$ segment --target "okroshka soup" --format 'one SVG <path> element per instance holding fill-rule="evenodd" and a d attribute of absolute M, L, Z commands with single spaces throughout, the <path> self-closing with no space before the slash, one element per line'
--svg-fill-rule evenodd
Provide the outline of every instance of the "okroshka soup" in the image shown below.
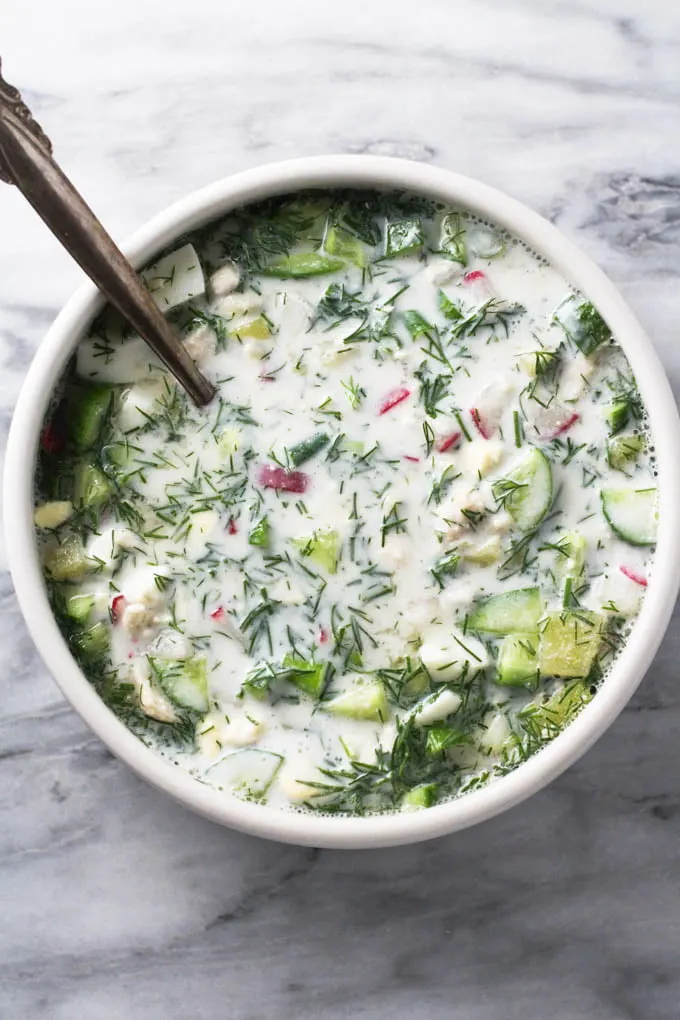
<path fill-rule="evenodd" d="M 341 190 L 280 196 L 233 212 L 180 240 L 143 272 L 150 290 L 219 392 L 208 408 L 195 409 L 142 342 L 107 308 L 82 339 L 44 425 L 38 473 L 35 518 L 51 603 L 74 655 L 96 690 L 140 740 L 227 796 L 305 812 L 363 814 L 420 810 L 462 795 L 513 770 L 556 737 L 592 698 L 624 645 L 645 596 L 656 534 L 657 504 L 654 453 L 633 371 L 600 313 L 553 268 L 507 232 L 460 209 L 405 193 Z"/>

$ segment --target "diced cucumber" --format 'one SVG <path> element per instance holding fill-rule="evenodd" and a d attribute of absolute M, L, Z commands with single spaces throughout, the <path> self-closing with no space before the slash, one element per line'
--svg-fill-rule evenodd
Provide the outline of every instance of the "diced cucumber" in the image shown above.
<path fill-rule="evenodd" d="M 293 545 L 299 549 L 303 557 L 308 557 L 332 574 L 336 573 L 338 564 L 340 548 L 340 539 L 337 531 L 329 529 L 315 531 L 311 536 L 292 540 Z"/>
<path fill-rule="evenodd" d="M 607 442 L 607 456 L 609 465 L 614 469 L 626 473 L 635 463 L 639 455 L 646 447 L 645 437 L 641 434 L 632 433 L 613 437 Z"/>
<path fill-rule="evenodd" d="M 333 256 L 312 252 L 302 252 L 279 257 L 260 270 L 262 275 L 288 279 L 294 279 L 325 275 L 337 272 L 345 267 L 346 263 L 343 259 Z"/>
<path fill-rule="evenodd" d="M 442 219 L 440 237 L 440 248 L 452 260 L 464 266 L 468 265 L 468 259 L 466 239 L 466 233 L 460 213 L 453 212 L 445 215 Z"/>
<path fill-rule="evenodd" d="M 521 531 L 530 531 L 537 527 L 549 511 L 553 501 L 553 487 L 551 463 L 541 449 L 535 447 L 511 469 L 506 477 L 493 484 L 494 497 L 513 518 Z"/>
<path fill-rule="evenodd" d="M 588 683 L 582 679 L 578 679 L 566 685 L 554 694 L 546 702 L 532 702 L 518 713 L 520 719 L 531 733 L 535 733 L 547 737 L 554 737 L 578 714 L 581 709 L 592 700 L 593 694 Z"/>
<path fill-rule="evenodd" d="M 232 792 L 243 799 L 261 801 L 266 797 L 284 761 L 281 755 L 254 748 L 248 748 L 230 754 L 219 760 L 205 772 L 205 777 L 209 784 Z"/>
<path fill-rule="evenodd" d="M 519 589 L 490 596 L 478 602 L 467 621 L 469 629 L 480 632 L 499 635 L 522 634 L 531 634 L 537 631 L 539 622 L 544 612 L 543 600 L 539 587 Z"/>
<path fill-rule="evenodd" d="M 360 268 L 365 268 L 368 262 L 364 246 L 360 240 L 355 236 L 335 225 L 329 224 L 326 230 L 323 246 L 325 250 L 329 255 L 350 261 Z"/>
<path fill-rule="evenodd" d="M 385 237 L 385 257 L 390 258 L 411 254 L 423 246 L 425 239 L 422 223 L 419 219 L 402 219 L 388 222 Z"/>
<path fill-rule="evenodd" d="M 614 435 L 621 431 L 628 423 L 630 418 L 630 402 L 624 398 L 617 398 L 609 403 L 605 410 L 605 418 L 609 427 L 611 434 Z"/>
<path fill-rule="evenodd" d="M 260 315 L 232 327 L 229 331 L 230 335 L 242 339 L 267 340 L 272 336 L 270 326 L 267 320 L 264 316 Z"/>
<path fill-rule="evenodd" d="M 248 536 L 249 545 L 264 548 L 269 548 L 270 542 L 270 525 L 267 517 L 263 516 L 251 529 Z"/>
<path fill-rule="evenodd" d="M 570 295 L 556 310 L 554 317 L 569 338 L 581 351 L 586 356 L 593 354 L 601 345 L 608 342 L 612 337 L 611 331 L 603 319 L 591 303 L 581 301 L 574 295 Z"/>
<path fill-rule="evenodd" d="M 284 657 L 283 664 L 284 669 L 288 669 L 290 673 L 285 679 L 311 697 L 318 698 L 324 690 L 327 673 L 327 666 L 323 663 L 316 663 L 288 654 Z"/>
<path fill-rule="evenodd" d="M 468 249 L 471 254 L 483 259 L 492 259 L 503 254 L 506 249 L 506 243 L 501 232 L 488 226 L 469 227 L 466 236 Z"/>
<path fill-rule="evenodd" d="M 603 617 L 599 614 L 584 610 L 550 613 L 541 628 L 538 658 L 540 675 L 564 678 L 584 677 L 588 675 L 601 643 L 603 627 Z"/>
<path fill-rule="evenodd" d="M 73 512 L 73 504 L 69 501 L 52 501 L 43 504 L 37 507 L 34 512 L 34 522 L 36 526 L 42 529 L 55 530 L 68 520 L 71 516 Z"/>
<path fill-rule="evenodd" d="M 490 565 L 499 559 L 501 551 L 501 544 L 499 536 L 493 536 L 481 542 L 479 545 L 467 544 L 460 548 L 461 554 L 465 562 L 473 563 L 482 566 Z"/>
<path fill-rule="evenodd" d="M 436 803 L 438 794 L 437 784 L 433 783 L 424 783 L 409 790 L 403 795 L 401 803 L 402 809 L 411 811 L 431 807 Z"/>
<path fill-rule="evenodd" d="M 82 623 L 86 622 L 94 607 L 95 603 L 95 599 L 94 595 L 88 594 L 74 594 L 65 599 L 64 607 L 66 614 L 72 619 L 77 622 Z"/>
<path fill-rule="evenodd" d="M 538 653 L 539 641 L 537 633 L 532 635 L 507 635 L 502 641 L 499 653 L 497 674 L 494 682 L 503 686 L 522 686 L 534 691 L 537 687 L 539 682 Z"/>
<path fill-rule="evenodd" d="M 205 281 L 199 258 L 195 249 L 191 244 L 187 244 L 165 256 L 140 273 L 156 303 L 163 312 L 203 295 L 205 291 Z"/>
<path fill-rule="evenodd" d="M 103 654 L 108 650 L 109 644 L 109 631 L 106 625 L 101 621 L 99 621 L 91 627 L 73 636 L 72 641 L 75 648 L 80 655 L 87 659 L 94 659 Z"/>
<path fill-rule="evenodd" d="M 172 660 L 149 656 L 149 662 L 154 678 L 162 689 L 175 704 L 193 711 L 206 712 L 209 707 L 206 659 L 199 657 L 183 660 Z"/>
<path fill-rule="evenodd" d="M 357 682 L 352 687 L 328 701 L 322 703 L 322 708 L 332 714 L 360 720 L 386 721 L 389 715 L 389 709 L 384 688 L 381 682 L 376 680 L 369 680 L 362 682 Z"/>
<path fill-rule="evenodd" d="M 112 483 L 94 462 L 84 462 L 76 469 L 74 489 L 74 501 L 77 506 L 96 508 L 102 506 L 108 499 L 113 489 Z"/>
<path fill-rule="evenodd" d="M 242 434 L 240 429 L 232 427 L 227 427 L 221 431 L 217 440 L 217 444 L 220 451 L 226 458 L 236 453 L 239 448 Z"/>
<path fill-rule="evenodd" d="M 71 534 L 62 544 L 50 550 L 45 559 L 45 567 L 47 571 L 54 580 L 65 581 L 73 581 L 78 580 L 86 574 L 94 566 L 88 558 L 84 547 L 79 537 Z"/>
<path fill-rule="evenodd" d="M 442 754 L 450 748 L 454 747 L 462 743 L 465 738 L 465 734 L 463 730 L 452 726 L 432 726 L 427 729 L 426 743 L 425 748 L 428 755 L 434 757 Z"/>
<path fill-rule="evenodd" d="M 644 489 L 622 488 L 609 488 L 601 490 L 601 502 L 604 515 L 616 535 L 630 544 L 638 546 L 652 545 L 656 542 L 657 519 L 657 488 Z"/>
<path fill-rule="evenodd" d="M 329 440 L 329 435 L 323 432 L 318 432 L 291 447 L 288 452 L 291 462 L 297 467 L 309 460 L 328 444 Z"/>
<path fill-rule="evenodd" d="M 581 577 L 584 570 L 587 545 L 584 535 L 574 531 L 562 534 L 555 544 L 560 550 L 557 554 L 556 567 L 555 571 L 558 577 L 575 579 Z"/>
<path fill-rule="evenodd" d="M 111 407 L 115 390 L 112 386 L 81 383 L 78 388 L 77 395 L 72 405 L 69 405 L 69 437 L 78 451 L 86 451 L 95 445 Z"/>

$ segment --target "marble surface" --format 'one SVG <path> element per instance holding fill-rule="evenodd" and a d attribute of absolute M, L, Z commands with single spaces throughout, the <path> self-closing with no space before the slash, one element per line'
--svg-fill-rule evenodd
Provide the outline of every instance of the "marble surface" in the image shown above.
<path fill-rule="evenodd" d="M 0 578 L 0 1016 L 4 1019 L 164 1020 L 423 1017 L 456 1020 L 677 1020 L 680 1015 L 680 635 L 675 621 L 643 686 L 619 720 L 591 752 L 550 788 L 515 810 L 471 831 L 413 848 L 347 853 L 286 848 L 231 833 L 190 815 L 144 785 L 113 759 L 67 706 L 31 647 L 5 571 Z M 201 2 L 36 0 L 2 5 L 0 31 L 6 75 L 18 84 L 53 139 L 63 164 L 119 239 L 183 192 L 230 172 L 276 158 L 330 151 L 395 154 L 458 169 L 505 189 L 550 217 L 608 270 L 648 328 L 677 389 L 680 385 L 680 287 L 680 6 L 662 0 L 422 0 L 413 6 L 388 0 Z M 33 349 L 80 277 L 15 192 L 0 189 L 0 421 L 4 432 Z"/>

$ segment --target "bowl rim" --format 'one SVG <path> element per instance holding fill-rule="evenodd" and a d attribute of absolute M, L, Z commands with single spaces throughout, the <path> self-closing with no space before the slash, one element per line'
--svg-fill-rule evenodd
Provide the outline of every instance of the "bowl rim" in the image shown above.
<path fill-rule="evenodd" d="M 360 155 L 327 155 L 275 162 L 229 176 L 187 195 L 155 216 L 121 246 L 137 267 L 189 231 L 239 206 L 267 197 L 308 188 L 356 187 L 405 189 L 468 208 L 511 232 L 552 264 L 601 311 L 629 359 L 648 410 L 658 470 L 659 530 L 649 589 L 628 641 L 594 699 L 554 741 L 512 772 L 479 789 L 420 812 L 362 816 L 333 816 L 285 810 L 245 802 L 203 784 L 146 746 L 105 705 L 73 659 L 52 615 L 40 568 L 32 518 L 34 466 L 42 421 L 54 386 L 86 325 L 104 304 L 103 298 L 91 282 L 80 287 L 57 316 L 33 359 L 18 398 L 8 439 L 4 477 L 4 512 L 9 565 L 20 608 L 39 653 L 68 701 L 113 753 L 149 783 L 201 815 L 241 831 L 284 842 L 334 848 L 366 848 L 413 843 L 457 831 L 490 818 L 534 794 L 576 761 L 616 718 L 640 682 L 663 638 L 677 595 L 680 578 L 680 533 L 665 508 L 680 504 L 680 420 L 668 379 L 650 340 L 608 277 L 552 224 L 520 202 L 476 180 L 442 168 L 395 158 Z"/>

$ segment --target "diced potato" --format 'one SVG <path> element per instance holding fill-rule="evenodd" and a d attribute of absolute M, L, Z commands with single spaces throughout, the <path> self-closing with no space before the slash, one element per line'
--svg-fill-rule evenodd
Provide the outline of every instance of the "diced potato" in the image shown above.
<path fill-rule="evenodd" d="M 37 527 L 45 529 L 55 530 L 72 516 L 73 510 L 73 504 L 69 501 L 54 501 L 45 503 L 37 507 L 34 512 L 34 521 Z"/>
<path fill-rule="evenodd" d="M 210 290 L 213 298 L 223 298 L 235 291 L 239 284 L 240 280 L 240 272 L 237 266 L 232 262 L 227 262 L 212 274 L 210 278 Z"/>
<path fill-rule="evenodd" d="M 191 244 L 187 244 L 163 257 L 141 273 L 154 300 L 160 309 L 165 312 L 192 299 L 199 297 L 205 292 L 205 282 L 199 258 L 195 249 Z"/>

